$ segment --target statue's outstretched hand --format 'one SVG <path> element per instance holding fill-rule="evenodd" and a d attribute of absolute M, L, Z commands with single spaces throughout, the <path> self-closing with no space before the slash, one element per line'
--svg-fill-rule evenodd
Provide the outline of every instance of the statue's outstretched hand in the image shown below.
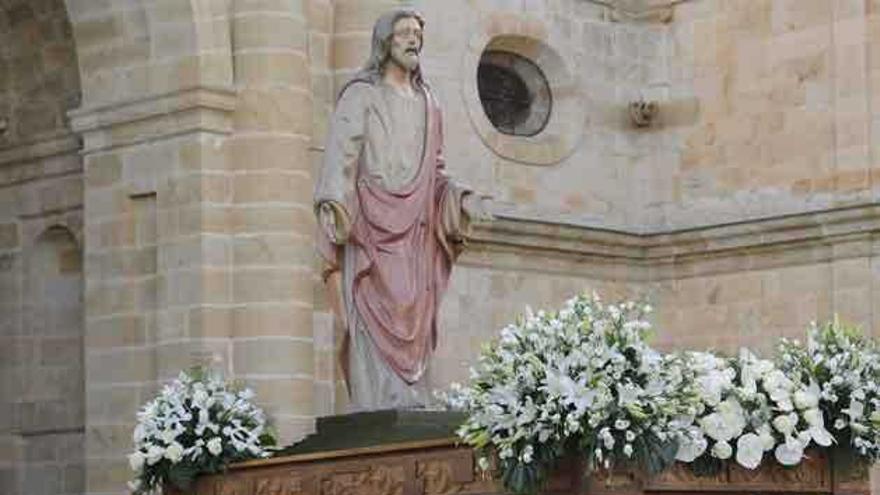
<path fill-rule="evenodd" d="M 472 222 L 488 222 L 494 220 L 494 218 L 490 211 L 491 197 L 475 193 L 468 193 L 462 199 L 462 210 Z"/>

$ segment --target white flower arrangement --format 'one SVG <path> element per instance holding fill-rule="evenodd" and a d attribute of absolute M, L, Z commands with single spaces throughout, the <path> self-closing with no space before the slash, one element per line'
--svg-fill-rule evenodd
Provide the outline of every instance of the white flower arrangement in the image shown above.
<path fill-rule="evenodd" d="M 184 490 L 198 474 L 220 471 L 229 463 L 252 458 L 268 457 L 275 439 L 268 429 L 263 411 L 253 404 L 254 393 L 249 389 L 227 384 L 218 373 L 195 368 L 188 372 L 181 372 L 179 377 L 163 388 L 158 397 L 144 405 L 137 415 L 138 422 L 133 432 L 134 452 L 127 457 L 136 478 L 128 484 L 133 494 L 146 494 L 170 483 Z"/>
<path fill-rule="evenodd" d="M 704 352 L 690 352 L 662 355 L 644 343 L 650 326 L 644 318 L 651 308 L 631 302 L 604 305 L 596 295 L 573 297 L 560 311 L 531 313 L 501 331 L 499 340 L 485 347 L 466 386 L 454 384 L 444 398 L 450 407 L 467 411 L 469 416 L 458 432 L 463 441 L 479 450 L 478 464 L 485 470 L 497 466 L 507 487 L 514 492 L 536 492 L 562 456 L 576 454 L 584 458 L 589 469 L 609 469 L 620 462 L 655 474 L 676 461 L 688 463 L 696 474 L 710 474 L 722 468 L 722 461 L 735 462 L 748 469 L 757 469 L 767 457 L 787 467 L 799 464 L 809 448 L 843 447 L 859 459 L 871 462 L 880 460 L 880 354 L 876 346 L 836 323 L 811 329 L 807 346 L 783 340 L 776 361 L 761 359 L 743 348 L 735 359 Z"/>
<path fill-rule="evenodd" d="M 647 346 L 644 338 L 650 326 L 643 317 L 651 308 L 630 302 L 617 305 L 604 305 L 597 296 L 572 298 L 560 312 L 529 314 L 519 322 L 502 330 L 500 341 L 485 349 L 467 387 L 454 386 L 447 399 L 452 407 L 470 411 L 469 419 L 460 427 L 459 434 L 468 443 L 480 449 L 497 453 L 505 484 L 517 492 L 533 491 L 545 480 L 549 470 L 563 454 L 573 448 L 583 452 L 591 466 L 609 467 L 617 462 L 638 463 L 652 472 L 659 472 L 674 461 L 676 442 L 688 425 L 676 419 L 695 415 L 699 400 L 695 382 L 685 380 L 684 361 L 680 356 L 664 356 Z"/>
<path fill-rule="evenodd" d="M 861 336 L 856 329 L 842 325 L 836 318 L 822 326 L 813 324 L 808 333 L 806 346 L 795 341 L 783 340 L 779 346 L 779 356 L 782 368 L 796 382 L 810 384 L 810 397 L 793 400 L 809 400 L 823 420 L 826 416 L 839 445 L 836 454 L 848 457 L 851 461 L 873 463 L 880 460 L 880 350 L 874 342 Z"/>
<path fill-rule="evenodd" d="M 822 447 L 829 447 L 834 439 L 825 427 L 822 413 L 818 406 L 818 388 L 813 384 L 809 385 L 793 381 L 771 361 L 758 358 L 748 350 L 743 349 L 737 359 L 723 359 L 709 353 L 687 353 L 702 402 L 697 417 L 682 420 L 690 425 L 680 439 L 676 459 L 683 462 L 694 462 L 697 472 L 712 472 L 720 467 L 720 460 L 733 459 L 745 468 L 754 469 L 760 465 L 766 452 L 772 452 L 779 464 L 790 466 L 798 464 L 804 456 L 804 450 L 813 443 Z"/>

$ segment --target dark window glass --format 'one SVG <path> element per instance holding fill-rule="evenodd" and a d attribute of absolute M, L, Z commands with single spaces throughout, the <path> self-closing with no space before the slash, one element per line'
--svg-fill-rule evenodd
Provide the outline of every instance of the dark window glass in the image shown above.
<path fill-rule="evenodd" d="M 510 52 L 498 51 L 486 51 L 481 58 L 478 70 L 478 89 L 483 108 L 489 120 L 500 132 L 511 135 L 530 136 L 537 134 L 546 126 L 552 107 L 552 100 L 548 82 L 539 67 L 525 57 Z"/>

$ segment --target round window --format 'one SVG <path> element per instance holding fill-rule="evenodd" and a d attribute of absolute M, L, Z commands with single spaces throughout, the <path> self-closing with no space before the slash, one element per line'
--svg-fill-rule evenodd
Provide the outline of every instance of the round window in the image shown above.
<path fill-rule="evenodd" d="M 539 67 L 530 60 L 520 55 L 510 52 L 494 50 L 487 50 L 482 54 L 477 71 L 479 97 L 486 115 L 495 128 L 503 134 L 519 136 L 533 136 L 541 132 L 548 123 L 552 108 L 552 96 L 547 79 Z"/>

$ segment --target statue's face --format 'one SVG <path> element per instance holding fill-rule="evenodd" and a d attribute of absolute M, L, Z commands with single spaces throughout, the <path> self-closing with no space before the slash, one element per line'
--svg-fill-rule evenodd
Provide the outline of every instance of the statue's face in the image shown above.
<path fill-rule="evenodd" d="M 422 45 L 422 30 L 421 25 L 416 18 L 409 17 L 405 17 L 398 20 L 394 23 L 390 46 L 390 57 L 392 62 L 409 72 L 415 71 L 419 64 L 419 58 Z"/>

